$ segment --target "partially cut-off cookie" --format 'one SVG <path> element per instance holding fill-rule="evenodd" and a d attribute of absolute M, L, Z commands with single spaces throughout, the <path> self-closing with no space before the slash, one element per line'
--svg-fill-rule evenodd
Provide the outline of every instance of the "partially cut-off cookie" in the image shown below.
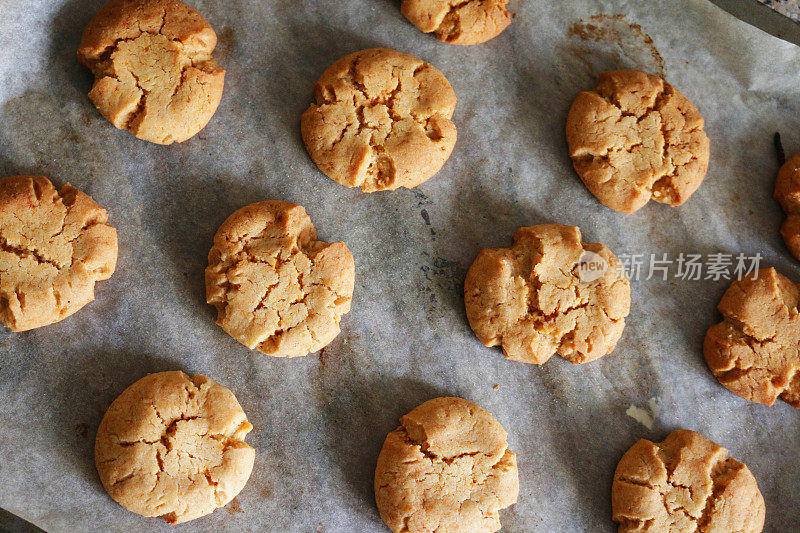
<path fill-rule="evenodd" d="M 113 0 L 101 8 L 85 29 L 78 51 L 78 58 L 96 77 L 89 97 L 101 113 L 117 128 L 129 130 L 139 138 L 158 144 L 168 144 L 185 141 L 203 129 L 216 111 L 222 96 L 225 71 L 219 67 L 211 56 L 218 39 L 211 27 L 199 13 L 179 0 Z"/>
<path fill-rule="evenodd" d="M 706 174 L 709 161 L 709 140 L 704 131 L 704 121 L 697 109 L 682 93 L 660 78 L 640 71 L 623 70 L 601 73 L 598 86 L 589 91 L 581 91 L 574 100 L 567 119 L 566 135 L 575 170 L 589 190 L 605 205 L 621 213 L 628 214 L 635 212 L 651 200 L 673 206 L 681 205 L 698 189 Z"/>
<path fill-rule="evenodd" d="M 375 48 L 354 53 L 342 58 L 329 67 L 314 85 L 316 102 L 303 113 L 301 120 L 301 133 L 310 156 L 322 172 L 335 181 L 348 187 L 359 187 L 365 192 L 371 192 L 417 186 L 438 172 L 450 156 L 456 141 L 456 128 L 451 119 L 456 103 L 456 96 L 444 75 L 431 65 L 411 55 L 389 49 Z"/>
<path fill-rule="evenodd" d="M 376 501 L 381 517 L 394 533 L 427 533 L 437 531 L 452 533 L 496 532 L 501 528 L 499 511 L 516 503 L 519 491 L 519 481 L 515 454 L 508 450 L 506 431 L 489 412 L 462 398 L 442 397 L 427 401 L 402 417 L 400 427 L 388 434 L 378 457 L 374 483 Z"/>
<path fill-rule="evenodd" d="M 341 317 L 349 311 L 354 285 L 354 259 L 344 242 L 328 243 L 317 240 L 314 226 L 302 206 L 280 201 L 263 201 L 237 210 L 222 225 L 216 234 L 205 273 L 207 302 L 215 306 L 218 312 L 217 323 L 232 337 L 249 348 L 277 357 L 303 356 L 322 349 L 339 334 Z"/>
<path fill-rule="evenodd" d="M 507 0 L 403 0 L 400 11 L 412 24 L 425 33 L 433 33 L 441 41 L 457 45 L 470 45 L 482 43 L 494 38 L 504 31 L 511 21 L 511 17 L 506 8 Z"/>
<path fill-rule="evenodd" d="M 501 346 L 506 358 L 527 363 L 544 364 L 555 352 L 574 364 L 595 360 L 611 352 L 621 336 L 630 307 L 630 283 L 613 252 L 601 244 L 583 243 L 579 227 L 552 224 L 519 228 L 514 237 L 514 243 L 511 247 L 482 250 L 468 271 L 464 288 L 466 311 L 470 325 L 480 341 L 487 346 Z"/>
<path fill-rule="evenodd" d="M 786 218 L 781 227 L 781 233 L 788 248 L 795 258 L 800 259 L 800 153 L 797 153 L 784 163 L 780 169 L 777 178 L 774 191 L 774 197 L 781 205 L 786 214 Z"/>
<path fill-rule="evenodd" d="M 800 287 L 771 267 L 759 270 L 755 279 L 748 277 L 733 282 L 720 301 L 718 308 L 724 320 L 708 329 L 704 344 L 704 354 L 709 367 L 722 385 L 741 397 L 751 401 L 771 406 L 779 397 L 796 408 L 800 408 L 800 310 Z"/>
<path fill-rule="evenodd" d="M 40 176 L 13 176 L 0 179 L 0 321 L 13 331 L 24 331 L 55 323 L 71 315 L 93 300 L 95 282 L 109 278 L 115 270 L 117 257 L 117 231 L 109 225 L 106 211 L 89 196 L 68 184 L 57 190 L 47 178 Z"/>
<path fill-rule="evenodd" d="M 700 434 L 690 430 L 675 430 L 662 442 L 656 443 L 643 439 L 634 444 L 624 455 L 617 466 L 612 487 L 612 519 L 619 523 L 619 533 L 647 532 L 652 533 L 757 533 L 762 531 L 765 519 L 765 507 L 764 500 L 753 475 L 745 465 L 728 456 L 727 450 Z"/>
<path fill-rule="evenodd" d="M 197 375 L 191 378 L 179 370 L 151 374 L 135 382 L 114 400 L 101 421 L 95 442 L 95 460 L 102 484 L 111 497 L 126 509 L 146 517 L 161 517 L 169 523 L 176 524 L 199 518 L 230 502 L 244 487 L 252 471 L 255 452 L 243 439 L 253 429 L 233 393 L 205 376 Z"/>

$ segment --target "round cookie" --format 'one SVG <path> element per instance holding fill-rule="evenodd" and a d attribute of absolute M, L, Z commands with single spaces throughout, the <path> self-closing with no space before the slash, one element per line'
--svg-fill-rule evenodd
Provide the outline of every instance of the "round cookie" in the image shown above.
<path fill-rule="evenodd" d="M 340 59 L 330 66 L 315 84 L 315 102 L 304 112 L 301 119 L 302 136 L 310 156 L 323 173 L 335 181 L 349 187 L 360 187 L 366 193 L 402 187 L 412 188 L 427 180 L 440 170 L 452 152 L 457 136 L 455 125 L 451 121 L 457 99 L 447 79 L 433 66 L 411 55 L 388 49 L 376 48 L 353 53 Z"/>
<path fill-rule="evenodd" d="M 797 153 L 784 163 L 779 171 L 775 186 L 774 197 L 781 205 L 787 216 L 781 228 L 781 233 L 788 248 L 795 258 L 800 259 L 800 153 Z"/>
<path fill-rule="evenodd" d="M 78 59 L 93 72 L 95 81 L 89 97 L 101 113 L 118 128 L 128 130 L 141 139 L 160 144 L 186 141 L 203 129 L 215 112 L 222 96 L 225 71 L 220 68 L 210 55 L 218 42 L 215 33 L 202 16 L 189 6 L 177 0 L 112 0 L 98 12 L 85 29 L 78 51 Z"/>
<path fill-rule="evenodd" d="M 745 465 L 728 456 L 727 450 L 698 433 L 687 430 L 675 430 L 662 443 L 654 443 L 642 438 L 624 454 L 616 469 L 612 487 L 612 519 L 619 523 L 619 532 L 649 532 L 692 533 L 697 531 L 755 533 L 762 531 L 765 518 L 765 504 L 754 477 Z"/>
<path fill-rule="evenodd" d="M 314 227 L 303 207 L 282 201 L 263 201 L 239 209 L 224 222 L 216 234 L 205 273 L 207 301 L 218 309 L 217 323 L 236 340 L 248 347 L 276 357 L 303 356 L 322 349 L 339 334 L 341 317 L 349 311 L 354 285 L 354 259 L 344 242 L 328 243 L 317 240 Z"/>
<path fill-rule="evenodd" d="M 493 532 L 501 529 L 499 511 L 515 503 L 519 492 L 519 481 L 515 454 L 507 449 L 507 433 L 489 412 L 462 398 L 442 397 L 427 401 L 399 419 L 402 425 L 388 434 L 378 457 L 374 485 L 377 506 L 381 516 L 392 531 L 408 533 L 443 531 L 454 533 Z"/>
<path fill-rule="evenodd" d="M 255 452 L 243 439 L 253 428 L 231 390 L 200 374 L 190 378 L 180 370 L 150 374 L 131 385 L 113 402 L 101 421 L 95 442 L 95 462 L 103 485 L 111 497 L 128 510 L 147 517 L 161 517 L 170 524 L 182 523 L 212 513 L 216 508 L 225 506 L 242 490 L 252 471 Z"/>
<path fill-rule="evenodd" d="M 94 299 L 95 281 L 108 279 L 115 270 L 117 255 L 117 241 L 116 230 L 107 224 L 108 214 L 92 198 L 68 184 L 57 190 L 47 178 L 39 176 L 14 176 L 0 179 L 0 321 L 13 331 L 24 331 L 55 323 L 74 313 Z"/>
<path fill-rule="evenodd" d="M 572 105 L 567 120 L 566 135 L 575 170 L 589 190 L 605 205 L 621 213 L 628 214 L 635 212 L 651 200 L 673 206 L 681 205 L 696 191 L 705 176 L 709 161 L 709 140 L 703 130 L 704 121 L 695 107 L 684 95 L 662 79 L 639 71 L 623 70 L 600 74 L 598 85 L 593 90 L 579 92 Z"/>
<path fill-rule="evenodd" d="M 433 33 L 441 41 L 457 45 L 472 45 L 487 41 L 501 34 L 511 22 L 511 17 L 506 8 L 507 0 L 403 0 L 400 11 L 412 24 L 425 33 Z"/>
<path fill-rule="evenodd" d="M 749 277 L 733 282 L 720 301 L 718 308 L 723 316 L 723 321 L 709 328 L 704 343 L 704 354 L 709 367 L 722 385 L 741 397 L 751 401 L 771 406 L 779 397 L 794 407 L 800 408 L 800 316 L 797 306 L 800 301 L 800 287 L 772 268 L 758 270 L 756 280 Z"/>
<path fill-rule="evenodd" d="M 507 359 L 543 365 L 555 352 L 574 364 L 592 361 L 612 351 L 621 335 L 630 309 L 630 284 L 616 257 L 602 244 L 582 243 L 579 227 L 551 224 L 519 228 L 512 247 L 482 250 L 468 271 L 464 288 L 467 317 L 474 332 L 483 344 L 490 347 L 500 345 Z"/>

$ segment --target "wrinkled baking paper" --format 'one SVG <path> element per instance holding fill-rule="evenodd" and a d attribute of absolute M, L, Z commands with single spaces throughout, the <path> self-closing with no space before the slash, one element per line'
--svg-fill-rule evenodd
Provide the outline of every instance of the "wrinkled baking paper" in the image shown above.
<path fill-rule="evenodd" d="M 74 58 L 82 30 L 103 0 L 0 0 L 0 174 L 45 174 L 59 186 L 69 182 L 93 196 L 108 212 L 121 242 L 117 273 L 97 286 L 96 301 L 63 322 L 26 333 L 0 332 L 0 506 L 51 532 L 210 531 L 339 532 L 385 531 L 373 499 L 373 471 L 380 445 L 404 413 L 431 397 L 457 394 L 490 410 L 508 431 L 510 448 L 518 454 L 521 488 L 518 503 L 501 513 L 505 532 L 612 531 L 610 490 L 614 469 L 622 454 L 639 438 L 660 440 L 677 427 L 697 430 L 722 445 L 751 468 L 767 501 L 767 531 L 799 530 L 800 413 L 781 401 L 769 408 L 744 401 L 721 386 L 706 367 L 700 347 L 707 328 L 720 319 L 715 308 L 730 280 L 678 280 L 676 263 L 647 279 L 650 257 L 677 261 L 679 254 L 756 256 L 798 282 L 800 270 L 778 235 L 783 213 L 770 196 L 778 166 L 772 138 L 779 131 L 788 154 L 800 150 L 800 49 L 742 23 L 705 0 L 509 2 L 515 17 L 506 32 L 488 43 L 469 47 L 450 46 L 418 31 L 400 15 L 398 0 L 191 1 L 219 33 L 216 59 L 227 71 L 225 94 L 216 115 L 198 136 L 180 145 L 156 146 L 114 129 L 87 100 L 93 77 Z M 106 496 L 93 464 L 93 440 L 102 414 L 120 392 L 146 373 L 170 369 L 205 374 L 234 391 L 255 428 L 247 440 L 258 452 L 252 478 L 235 501 L 211 515 L 176 528 L 126 511 Z M 620 257 L 643 255 L 646 265 L 632 285 L 632 310 L 617 350 L 598 361 L 575 367 L 557 356 L 541 367 L 506 361 L 499 350 L 482 347 L 467 325 L 461 291 L 466 271 L 481 248 L 508 246 L 517 227 L 548 222 L 580 225 L 586 242 L 602 242 Z M 320 354 L 284 361 L 245 349 L 215 325 L 215 309 L 205 304 L 203 274 L 215 229 L 238 207 L 271 197 L 304 205 L 323 240 L 347 242 L 357 262 L 353 309 L 342 321 L 342 334 Z M 301 144 L 298 118 L 313 99 L 313 83 L 330 63 L 349 52 L 376 46 L 396 48 L 427 60 L 447 75 L 459 99 L 454 117 L 459 138 L 452 156 L 439 174 L 415 189 L 369 194 L 338 185 L 319 172 Z M 572 169 L 564 138 L 565 115 L 576 92 L 593 86 L 600 71 L 636 67 L 663 76 L 696 104 L 705 118 L 712 149 L 711 168 L 700 190 L 679 209 L 652 203 L 629 217 L 603 207 L 586 189 Z M 644 409 L 651 397 L 660 399 L 651 429 L 625 413 L 631 405 Z"/>

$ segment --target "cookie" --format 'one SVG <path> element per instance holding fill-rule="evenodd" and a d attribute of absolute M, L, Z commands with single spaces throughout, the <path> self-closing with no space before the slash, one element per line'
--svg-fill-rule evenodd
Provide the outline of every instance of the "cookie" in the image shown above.
<path fill-rule="evenodd" d="M 506 8 L 507 0 L 403 0 L 400 11 L 412 24 L 425 33 L 433 33 L 441 41 L 457 45 L 472 45 L 487 41 L 501 34 L 511 22 L 511 17 Z"/>
<path fill-rule="evenodd" d="M 615 255 L 602 244 L 583 243 L 579 227 L 552 224 L 519 228 L 514 237 L 513 247 L 482 250 L 468 271 L 464 291 L 467 316 L 472 329 L 483 344 L 490 347 L 500 345 L 507 359 L 543 365 L 555 352 L 574 364 L 592 361 L 612 351 L 621 335 L 630 309 L 630 284 Z"/>
<path fill-rule="evenodd" d="M 721 532 L 756 533 L 762 531 L 765 518 L 765 503 L 754 477 L 745 465 L 728 456 L 728 451 L 700 434 L 690 430 L 675 430 L 663 442 L 657 443 L 641 439 L 624 454 L 615 471 L 612 489 L 612 519 L 619 523 L 619 532 L 668 532 L 672 533 Z"/>
<path fill-rule="evenodd" d="M 704 122 L 697 109 L 684 95 L 662 79 L 639 71 L 623 70 L 600 74 L 599 83 L 593 90 L 580 92 L 573 102 L 567 118 L 566 135 L 575 170 L 589 190 L 605 205 L 621 213 L 628 214 L 635 212 L 651 200 L 673 206 L 681 205 L 698 189 L 707 171 L 709 160 L 709 140 L 703 130 Z"/>
<path fill-rule="evenodd" d="M 779 273 L 773 268 L 759 270 L 755 279 L 750 276 L 733 282 L 720 301 L 718 308 L 723 316 L 723 321 L 709 328 L 704 343 L 704 354 L 709 367 L 722 385 L 741 397 L 751 401 L 771 406 L 779 397 L 796 408 L 800 408 L 800 316 L 798 309 L 800 298 L 800 287 Z"/>
<path fill-rule="evenodd" d="M 349 311 L 354 285 L 354 259 L 344 242 L 328 243 L 317 240 L 314 227 L 303 207 L 282 201 L 264 201 L 247 206 L 233 213 L 218 230 L 209 257 L 209 265 L 205 271 L 207 302 L 215 306 L 218 312 L 218 324 L 235 339 L 249 348 L 279 357 L 303 356 L 322 349 L 339 334 L 341 317 Z"/>
<path fill-rule="evenodd" d="M 102 484 L 110 496 L 126 509 L 146 517 L 161 517 L 169 523 L 176 524 L 199 518 L 230 502 L 244 487 L 252 471 L 255 452 L 243 439 L 253 428 L 231 390 L 200 374 L 190 378 L 180 370 L 150 374 L 131 385 L 113 402 L 101 421 L 95 443 L 95 460 Z"/>
<path fill-rule="evenodd" d="M 57 190 L 47 178 L 39 176 L 14 176 L 0 179 L 0 321 L 13 331 L 24 331 L 55 323 L 73 314 L 94 299 L 95 281 L 108 279 L 115 270 L 117 255 L 117 241 L 116 230 L 108 225 L 108 214 L 92 198 L 68 184 Z"/>
<path fill-rule="evenodd" d="M 786 161 L 779 171 L 775 186 L 774 197 L 781 205 L 787 216 L 781 228 L 781 233 L 788 248 L 795 258 L 800 259 L 800 152 Z"/>
<path fill-rule="evenodd" d="M 376 502 L 381 516 L 392 531 L 408 533 L 443 531 L 451 533 L 493 532 L 501 529 L 499 511 L 515 503 L 519 492 L 519 486 L 516 455 L 508 450 L 505 430 L 489 412 L 462 398 L 442 397 L 427 401 L 402 417 L 400 427 L 388 434 L 378 457 L 374 483 Z"/>
<path fill-rule="evenodd" d="M 301 120 L 302 138 L 313 161 L 330 179 L 349 187 L 359 187 L 366 192 L 416 187 L 438 172 L 449 157 L 456 141 L 456 127 L 451 121 L 457 99 L 447 79 L 433 66 L 411 55 L 388 49 L 377 48 L 360 51 L 342 58 L 329 67 L 314 86 L 316 102 L 303 113 Z"/>
<path fill-rule="evenodd" d="M 101 8 L 85 29 L 78 51 L 78 58 L 96 77 L 89 97 L 98 109 L 116 128 L 129 130 L 140 139 L 160 144 L 186 141 L 203 129 L 216 111 L 222 95 L 225 71 L 219 67 L 211 56 L 217 41 L 215 33 L 202 16 L 189 6 L 177 0 L 113 0 Z"/>

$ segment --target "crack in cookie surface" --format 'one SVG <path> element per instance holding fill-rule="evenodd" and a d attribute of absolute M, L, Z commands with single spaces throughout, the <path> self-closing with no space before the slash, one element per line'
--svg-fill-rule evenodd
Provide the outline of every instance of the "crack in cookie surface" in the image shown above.
<path fill-rule="evenodd" d="M 389 49 L 369 49 L 346 56 L 330 66 L 315 84 L 315 103 L 308 108 L 301 118 L 301 129 L 304 141 L 311 157 L 321 170 L 332 179 L 349 187 L 360 187 L 366 192 L 416 186 L 437 173 L 451 153 L 456 139 L 456 130 L 451 120 L 456 101 L 451 86 L 437 69 L 413 56 Z"/>
<path fill-rule="evenodd" d="M 754 533 L 762 531 L 765 513 L 764 501 L 755 479 L 745 465 L 727 456 L 727 451 L 698 433 L 686 430 L 673 431 L 661 444 L 641 439 L 625 453 L 616 469 L 612 490 L 613 519 L 620 523 L 619 532 L 647 531 L 694 532 L 729 531 Z"/>
<path fill-rule="evenodd" d="M 190 7 L 176 0 L 115 0 L 104 6 L 87 27 L 77 55 L 82 63 L 91 69 L 96 79 L 89 96 L 104 116 L 118 128 L 129 130 L 140 138 L 160 144 L 181 142 L 193 136 L 207 124 L 219 104 L 224 82 L 224 70 L 218 67 L 211 55 L 216 43 L 216 35 L 204 19 Z"/>
<path fill-rule="evenodd" d="M 697 110 L 685 96 L 660 78 L 638 71 L 614 71 L 601 74 L 598 86 L 592 90 L 579 93 L 572 105 L 567 121 L 567 138 L 575 169 L 590 191 L 605 205 L 625 214 L 634 212 L 652 200 L 672 206 L 680 205 L 688 199 L 700 185 L 707 171 L 709 156 L 709 141 L 703 129 L 704 123 Z"/>
<path fill-rule="evenodd" d="M 107 213 L 87 195 L 67 184 L 58 192 L 47 178 L 39 176 L 12 176 L 0 180 L 0 320 L 13 331 L 23 331 L 54 323 L 74 313 L 94 299 L 94 286 L 96 281 L 108 279 L 115 270 L 117 251 L 116 230 L 107 224 Z"/>
<path fill-rule="evenodd" d="M 486 346 L 501 346 L 507 359 L 543 365 L 555 352 L 575 364 L 592 361 L 612 351 L 622 333 L 630 307 L 630 285 L 615 256 L 604 245 L 583 243 L 578 227 L 547 224 L 519 229 L 515 235 L 513 247 L 482 250 L 468 272 L 464 289 L 467 314 L 472 329 Z M 581 261 L 587 251 L 605 269 L 598 278 L 581 279 Z"/>
<path fill-rule="evenodd" d="M 388 435 L 379 456 L 375 477 L 375 494 L 381 516 L 393 532 L 450 531 L 455 532 L 496 531 L 500 529 L 499 511 L 515 502 L 519 491 L 516 456 L 507 449 L 506 433 L 494 417 L 476 405 L 459 398 L 436 398 L 421 405 L 401 418 L 401 426 Z"/>
<path fill-rule="evenodd" d="M 218 309 L 218 323 L 235 339 L 252 349 L 257 349 L 269 355 L 284 357 L 303 356 L 323 348 L 338 335 L 341 317 L 349 311 L 354 283 L 354 261 L 345 243 L 326 243 L 317 240 L 313 225 L 302 207 L 284 202 L 268 201 L 253 204 L 237 211 L 220 227 L 209 255 L 209 265 L 206 271 L 207 301 Z"/>
<path fill-rule="evenodd" d="M 800 260 L 800 153 L 797 153 L 784 163 L 780 169 L 777 177 L 774 192 L 774 197 L 781 205 L 787 217 L 781 227 L 781 234 L 787 246 L 794 257 Z"/>
<path fill-rule="evenodd" d="M 733 282 L 722 298 L 718 307 L 723 316 L 723 321 L 709 328 L 704 343 L 704 354 L 710 369 L 724 386 L 741 397 L 754 402 L 771 405 L 780 397 L 795 408 L 800 408 L 800 313 L 797 306 L 800 301 L 800 288 L 773 268 L 759 270 L 755 279 L 747 278 Z"/>
<path fill-rule="evenodd" d="M 252 428 L 235 397 L 228 389 L 203 376 L 189 377 L 180 371 L 151 374 L 131 385 L 110 406 L 99 427 L 95 448 L 95 460 L 104 486 L 113 499 L 128 509 L 144 516 L 159 516 L 171 523 L 180 523 L 208 514 L 225 505 L 241 491 L 251 473 L 255 451 L 243 441 Z"/>
<path fill-rule="evenodd" d="M 499 35 L 510 23 L 511 17 L 506 8 L 507 0 L 402 0 L 401 11 L 406 18 L 419 29 L 426 33 L 434 33 L 439 40 L 455 45 L 470 45 L 485 42 Z"/>

